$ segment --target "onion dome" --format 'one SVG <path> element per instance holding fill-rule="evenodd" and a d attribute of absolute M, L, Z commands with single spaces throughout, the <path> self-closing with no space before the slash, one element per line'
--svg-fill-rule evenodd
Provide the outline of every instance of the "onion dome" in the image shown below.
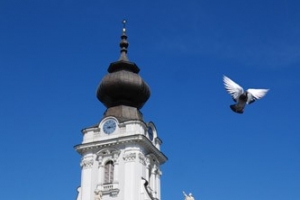
<path fill-rule="evenodd" d="M 150 96 L 150 91 L 149 87 L 138 74 L 140 70 L 136 64 L 128 60 L 127 56 L 127 52 L 128 44 L 125 25 L 127 21 L 123 20 L 123 28 L 120 45 L 121 49 L 120 51 L 121 53 L 119 60 L 110 64 L 108 68 L 108 74 L 103 78 L 98 87 L 97 92 L 97 98 L 107 107 L 106 115 L 121 115 L 124 117 L 122 113 L 124 113 L 124 107 L 132 107 L 138 110 L 142 108 Z M 134 117 L 130 115 L 125 118 L 141 118 L 141 114 L 136 113 L 140 117 Z M 115 112 L 107 113 L 110 110 L 114 110 Z M 116 110 L 118 114 L 116 114 Z"/>

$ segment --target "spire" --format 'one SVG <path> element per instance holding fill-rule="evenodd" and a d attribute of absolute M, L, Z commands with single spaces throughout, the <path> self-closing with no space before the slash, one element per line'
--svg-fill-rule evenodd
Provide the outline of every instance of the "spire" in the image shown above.
<path fill-rule="evenodd" d="M 119 60 L 119 61 L 123 60 L 121 61 L 129 61 L 127 57 L 127 49 L 129 45 L 128 41 L 127 40 L 126 29 L 126 25 L 127 21 L 124 19 L 122 22 L 123 26 L 120 45 L 121 51 L 120 49 L 121 54 Z"/>
<path fill-rule="evenodd" d="M 150 97 L 150 89 L 146 82 L 141 78 L 138 74 L 140 70 L 134 62 L 130 62 L 127 57 L 127 51 L 128 45 L 126 31 L 126 20 L 122 20 L 123 26 L 120 45 L 121 49 L 120 51 L 121 53 L 119 60 L 110 64 L 108 68 L 108 74 L 104 76 L 97 89 L 97 99 L 105 105 L 107 109 L 103 117 L 114 116 L 122 121 L 137 119 L 142 120 L 143 118 L 140 110 Z"/>

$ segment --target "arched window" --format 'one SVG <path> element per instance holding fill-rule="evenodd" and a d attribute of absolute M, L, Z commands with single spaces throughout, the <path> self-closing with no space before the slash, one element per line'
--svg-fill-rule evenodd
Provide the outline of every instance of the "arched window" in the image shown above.
<path fill-rule="evenodd" d="M 104 184 L 108 184 L 113 182 L 114 176 L 113 178 L 114 174 L 114 165 L 113 161 L 108 161 L 108 163 L 107 161 L 105 165 L 104 178 Z"/>

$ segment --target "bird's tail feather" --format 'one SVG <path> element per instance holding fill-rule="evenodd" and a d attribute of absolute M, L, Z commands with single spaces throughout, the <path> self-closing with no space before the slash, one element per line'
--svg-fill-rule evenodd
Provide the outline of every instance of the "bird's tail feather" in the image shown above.
<path fill-rule="evenodd" d="M 238 108 L 236 104 L 232 104 L 234 105 L 230 105 L 231 110 L 237 113 L 242 114 L 243 113 L 243 109 L 240 109 L 239 106 Z"/>

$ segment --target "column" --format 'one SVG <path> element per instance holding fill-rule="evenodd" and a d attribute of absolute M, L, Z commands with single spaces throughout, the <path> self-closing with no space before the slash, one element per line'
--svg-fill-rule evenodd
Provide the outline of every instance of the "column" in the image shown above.
<path fill-rule="evenodd" d="M 94 161 L 93 156 L 90 152 L 89 154 L 86 154 L 83 158 L 80 165 L 81 165 L 82 169 L 81 176 L 81 199 L 84 200 L 92 200 L 91 194 L 93 194 L 92 189 L 92 168 Z"/>
<path fill-rule="evenodd" d="M 150 181 L 152 192 L 153 197 L 156 198 L 156 172 L 157 168 L 155 164 L 154 164 L 152 169 L 151 171 L 151 175 L 150 179 L 151 179 Z"/>
<path fill-rule="evenodd" d="M 160 186 L 161 181 L 160 180 L 162 173 L 159 168 L 158 170 L 157 168 L 156 175 L 156 191 L 157 195 L 156 193 L 156 198 L 160 199 L 161 197 L 161 184 Z"/>
<path fill-rule="evenodd" d="M 103 160 L 102 156 L 99 156 L 98 159 L 98 181 L 97 186 L 100 185 L 102 185 L 104 180 L 103 178 L 104 176 L 104 168 L 102 160 Z"/>

